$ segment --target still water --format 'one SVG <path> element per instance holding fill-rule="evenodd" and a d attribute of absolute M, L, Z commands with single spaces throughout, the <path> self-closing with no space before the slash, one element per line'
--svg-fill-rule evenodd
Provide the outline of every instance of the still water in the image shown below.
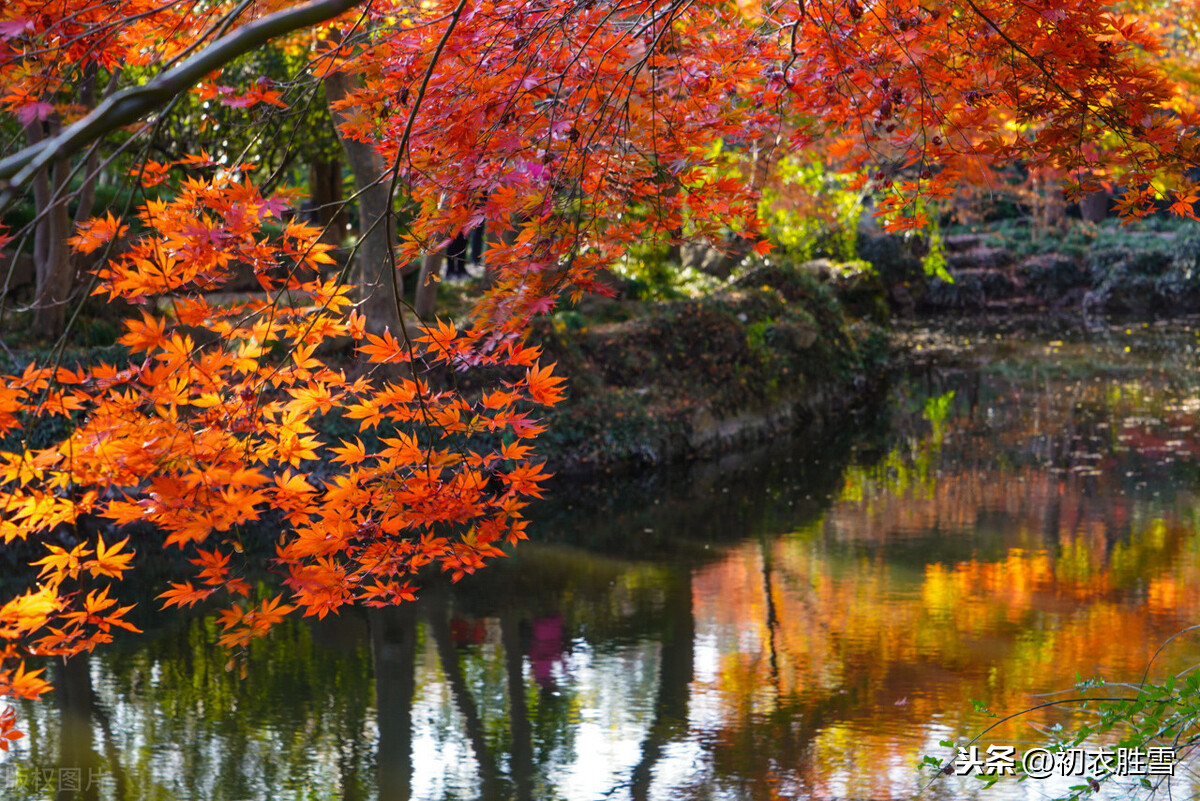
<path fill-rule="evenodd" d="M 283 626 L 237 661 L 216 646 L 216 626 L 201 616 L 164 616 L 148 601 L 139 623 L 148 635 L 50 669 L 59 691 L 47 702 L 20 708 L 28 737 L 0 762 L 0 795 L 6 799 L 336 799 L 374 801 L 409 799 L 909 799 L 929 780 L 915 768 L 922 755 L 952 756 L 938 741 L 974 736 L 990 721 L 971 701 L 1005 715 L 1091 675 L 1137 681 L 1160 643 L 1200 618 L 1200 326 L 1184 321 L 1165 325 L 1065 325 L 1029 331 L 911 333 L 921 355 L 935 341 L 956 351 L 897 376 L 885 400 L 830 433 L 797 436 L 760 451 L 645 477 L 560 486 L 536 512 L 536 532 L 512 557 L 454 587 L 436 586 L 408 607 Z M 1041 798 L 1079 780 L 981 788 L 976 779 L 943 777 L 921 798 Z M 1045 710 L 981 740 L 1030 747 L 1063 714 Z M 1153 664 L 1156 677 L 1200 662 L 1200 636 L 1174 642 Z M 1176 798 L 1195 787 L 1181 775 Z"/>

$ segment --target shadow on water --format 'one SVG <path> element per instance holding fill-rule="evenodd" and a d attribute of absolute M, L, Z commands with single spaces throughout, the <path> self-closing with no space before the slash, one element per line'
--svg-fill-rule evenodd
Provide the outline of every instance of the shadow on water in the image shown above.
<path fill-rule="evenodd" d="M 56 668 L 57 704 L 24 706 L 30 736 L 0 766 L 5 798 L 156 799 L 632 799 L 909 798 L 923 783 L 913 766 L 940 741 L 978 731 L 984 719 L 972 710 L 971 698 L 1004 712 L 1027 705 L 1030 694 L 1069 687 L 1077 672 L 1137 673 L 1154 647 L 1200 613 L 1200 503 L 1196 498 L 1200 397 L 1194 373 L 1196 334 L 1185 323 L 1173 328 L 975 337 L 950 363 L 921 364 L 897 379 L 885 403 L 854 418 L 712 463 L 686 465 L 639 477 L 557 484 L 532 513 L 531 542 L 457 586 L 433 581 L 416 603 L 319 621 L 292 621 L 230 661 L 209 618 L 158 615 L 149 637 L 101 650 Z M 947 779 L 925 798 L 991 798 L 969 782 Z M 996 736 L 1028 741 L 1030 732 L 1015 728 Z M 1045 726 L 1063 720 L 1048 712 L 1034 719 Z"/>

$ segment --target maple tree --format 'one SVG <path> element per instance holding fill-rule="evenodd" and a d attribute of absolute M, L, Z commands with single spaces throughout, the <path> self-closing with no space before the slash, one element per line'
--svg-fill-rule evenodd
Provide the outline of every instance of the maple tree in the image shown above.
<path fill-rule="evenodd" d="M 1137 19 L 1094 0 L 940 0 L 729 2 L 544 0 L 333 0 L 196 4 L 142 0 L 13 0 L 0 17 L 0 112 L 15 144 L 0 161 L 0 206 L 31 195 L 37 219 L 4 238 L 37 254 L 41 281 L 32 309 L 46 333 L 67 322 L 77 256 L 94 261 L 89 292 L 134 307 L 119 340 L 130 355 L 113 363 L 72 364 L 60 344 L 50 358 L 4 379 L 0 394 L 0 531 L 6 540 L 46 540 L 37 583 L 0 606 L 0 695 L 36 696 L 48 687 L 24 657 L 78 653 L 132 628 L 114 590 L 133 566 L 130 540 L 110 528 L 148 523 L 191 558 L 197 574 L 164 590 L 165 606 L 225 598 L 223 643 L 241 646 L 293 610 L 323 616 L 349 603 L 391 604 L 413 597 L 415 572 L 432 563 L 459 578 L 525 535 L 522 509 L 547 477 L 530 443 L 542 429 L 537 410 L 563 398 L 563 384 L 524 336 L 530 319 L 588 291 L 606 292 L 598 273 L 629 246 L 651 237 L 756 240 L 760 178 L 776 159 L 819 142 L 857 186 L 874 188 L 889 229 L 924 226 L 917 196 L 941 197 L 982 162 L 1013 161 L 1060 170 L 1076 194 L 1092 187 L 1099 164 L 1087 143 L 1103 139 L 1105 168 L 1123 175 L 1129 215 L 1163 194 L 1189 216 L 1194 197 L 1182 175 L 1195 156 L 1195 110 L 1156 59 L 1158 40 Z M 296 193 L 263 191 L 251 159 L 227 147 L 156 160 L 149 149 L 185 92 L 259 120 L 276 108 L 302 109 L 322 80 L 356 174 L 361 230 L 355 283 L 316 229 L 288 215 Z M 491 283 L 467 324 L 416 318 L 404 308 L 401 271 L 483 222 L 499 236 L 488 254 Z M 272 565 L 283 577 L 283 591 L 261 598 L 248 581 L 238 530 L 269 519 L 281 527 Z M 226 85 L 220 70 L 267 44 L 303 54 L 304 70 L 290 81 Z M 128 207 L 89 217 L 94 182 L 128 173 L 135 185 Z M 468 368 L 496 376 L 490 388 L 467 396 L 443 375 Z M 215 294 L 238 269 L 250 271 L 261 290 L 232 300 Z M 364 366 L 351 370 L 328 357 L 332 342 L 353 339 Z M 352 421 L 361 436 L 327 435 L 331 421 Z M 731 153 L 746 164 L 740 172 L 726 169 Z"/>

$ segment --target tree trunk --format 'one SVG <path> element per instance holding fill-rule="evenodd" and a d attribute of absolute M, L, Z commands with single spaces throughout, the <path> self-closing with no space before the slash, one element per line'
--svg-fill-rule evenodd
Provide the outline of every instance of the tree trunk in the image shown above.
<path fill-rule="evenodd" d="M 68 207 L 71 164 L 68 158 L 58 159 L 34 178 L 33 185 L 37 217 L 34 236 L 35 285 L 33 330 L 35 335 L 50 340 L 57 339 L 65 332 L 68 304 L 76 276 L 77 265 L 67 241 L 75 225 L 90 218 L 94 199 L 98 160 L 96 150 L 91 148 L 84 166 L 83 181 L 78 191 L 76 217 L 71 219 Z M 85 110 L 96 107 L 97 68 L 93 65 L 85 73 L 79 85 L 78 102 Z M 27 142 L 33 147 L 47 135 L 41 121 L 34 120 L 26 126 Z M 49 134 L 56 135 L 62 122 L 55 116 L 50 123 Z M 115 73 L 105 94 L 111 93 L 117 82 Z"/>
<path fill-rule="evenodd" d="M 74 277 L 74 267 L 67 241 L 71 226 L 64 183 L 69 173 L 69 164 L 63 160 L 57 160 L 47 169 L 36 176 L 33 183 L 35 207 L 38 214 L 34 234 L 35 293 L 33 307 L 34 316 L 32 328 L 35 335 L 47 339 L 57 339 L 65 330 L 67 304 Z M 33 121 L 26 129 L 30 145 L 40 142 L 44 135 L 40 121 Z"/>
<path fill-rule="evenodd" d="M 426 254 L 422 260 L 414 306 L 415 313 L 420 320 L 425 321 L 432 318 L 436 310 L 438 286 L 440 280 L 444 256 L 442 252 Z"/>
<path fill-rule="evenodd" d="M 347 155 L 347 161 L 354 176 L 358 199 L 358 244 L 354 259 L 353 280 L 358 287 L 368 330 L 376 334 L 387 328 L 399 331 L 399 304 L 393 289 L 393 267 L 389 245 L 394 239 L 391 206 L 390 185 L 383 160 L 371 145 L 344 137 L 339 130 L 339 138 Z M 354 88 L 353 78 L 344 73 L 332 73 L 325 77 L 324 86 L 327 101 L 331 104 L 348 96 Z M 331 108 L 335 121 L 341 121 L 344 115 Z M 394 277 L 398 288 L 401 284 L 401 274 Z"/>
<path fill-rule="evenodd" d="M 1109 196 L 1106 191 L 1097 191 L 1082 197 L 1079 202 L 1081 218 L 1085 221 L 1095 223 L 1101 222 L 1106 218 Z"/>
<path fill-rule="evenodd" d="M 322 228 L 321 241 L 332 246 L 339 246 L 345 237 L 348 221 L 342 191 L 342 163 L 339 157 L 314 160 L 309 167 L 309 181 L 315 224 Z"/>

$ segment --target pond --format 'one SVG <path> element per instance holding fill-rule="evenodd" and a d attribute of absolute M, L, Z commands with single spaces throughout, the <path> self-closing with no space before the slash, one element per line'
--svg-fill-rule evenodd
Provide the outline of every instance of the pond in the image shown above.
<path fill-rule="evenodd" d="M 455 586 L 435 585 L 407 607 L 285 624 L 238 659 L 216 647 L 216 625 L 199 615 L 165 615 L 148 602 L 138 622 L 148 633 L 49 670 L 58 688 L 50 700 L 19 709 L 29 735 L 0 761 L 0 785 L 5 799 L 564 799 L 908 799 L 930 779 L 915 768 L 922 755 L 953 756 L 939 741 L 970 738 L 992 721 L 973 702 L 1007 715 L 1092 675 L 1137 681 L 1161 642 L 1197 620 L 1200 608 L 1200 325 L 1186 320 L 1163 324 L 1045 324 L 1038 330 L 908 331 L 917 360 L 877 405 L 820 433 L 784 438 L 767 449 L 645 476 L 560 485 L 537 510 L 532 538 L 509 558 Z M 977 778 L 947 776 L 924 791 L 924 798 L 1039 798 L 1079 782 L 1066 779 L 982 789 Z M 1026 748 L 1045 739 L 1033 727 L 1063 720 L 1062 713 L 1044 709 L 981 740 Z M 1200 647 L 1195 635 L 1168 646 L 1152 667 L 1157 676 L 1195 664 Z M 1193 791 L 1182 775 L 1175 791 Z M 943 358 L 920 359 L 933 346 Z"/>

